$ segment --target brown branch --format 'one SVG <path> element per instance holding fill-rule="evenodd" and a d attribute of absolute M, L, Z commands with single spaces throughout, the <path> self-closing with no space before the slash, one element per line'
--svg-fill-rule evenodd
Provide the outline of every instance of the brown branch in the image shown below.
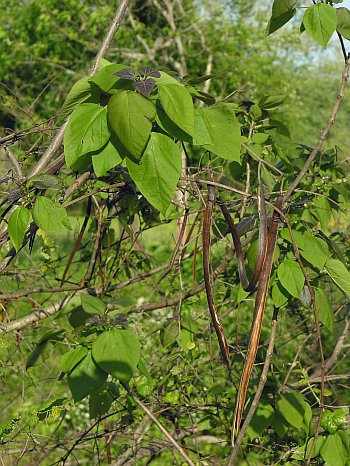
<path fill-rule="evenodd" d="M 93 76 L 98 70 L 100 60 L 107 54 L 110 46 L 120 26 L 122 20 L 124 16 L 125 12 L 129 5 L 130 0 L 121 0 L 118 7 L 109 29 L 97 54 L 93 65 L 90 70 L 89 75 Z"/>
<path fill-rule="evenodd" d="M 214 186 L 208 186 L 208 196 L 205 207 L 202 235 L 203 249 L 203 267 L 205 287 L 208 305 L 213 326 L 215 330 L 219 344 L 222 357 L 228 370 L 230 376 L 231 370 L 229 349 L 224 329 L 221 320 L 214 303 L 213 286 L 213 279 L 210 270 L 210 257 L 211 235 L 212 218 L 214 202 Z"/>
<path fill-rule="evenodd" d="M 233 466 L 240 449 L 243 440 L 249 425 L 253 417 L 258 405 L 264 389 L 267 379 L 268 374 L 272 359 L 276 335 L 278 309 L 275 310 L 271 325 L 271 334 L 262 372 L 257 389 L 251 405 L 238 436 L 237 436 L 233 450 L 229 460 L 228 466 Z"/>
<path fill-rule="evenodd" d="M 16 172 L 17 176 L 18 182 L 21 183 L 23 182 L 25 178 L 23 175 L 21 168 L 17 159 L 10 149 L 9 147 L 5 146 L 4 149 L 6 154 L 10 160 Z"/>
<path fill-rule="evenodd" d="M 327 125 L 309 156 L 303 167 L 284 195 L 283 202 L 288 201 L 295 189 L 297 187 L 308 171 L 311 165 L 318 154 L 331 128 L 335 122 L 337 114 L 344 96 L 345 88 L 349 77 L 350 65 L 350 59 L 347 59 L 345 63 L 345 67 L 342 75 L 342 79 L 336 102 L 330 117 Z"/>

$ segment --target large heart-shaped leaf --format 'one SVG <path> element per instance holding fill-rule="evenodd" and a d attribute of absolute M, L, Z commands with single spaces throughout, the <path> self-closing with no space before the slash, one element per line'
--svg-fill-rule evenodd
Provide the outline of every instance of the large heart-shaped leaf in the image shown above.
<path fill-rule="evenodd" d="M 194 144 L 200 140 L 208 137 L 203 128 L 203 124 L 206 126 L 210 137 L 211 143 L 207 144 L 200 144 L 206 149 L 223 158 L 233 161 L 240 162 L 240 150 L 241 138 L 240 127 L 235 114 L 235 106 L 232 104 L 223 104 L 223 103 L 207 108 L 199 109 L 196 119 L 200 117 L 203 119 L 203 123 L 197 120 L 196 121 L 196 130 L 200 130 L 200 134 L 195 135 L 194 140 Z"/>
<path fill-rule="evenodd" d="M 184 86 L 180 86 L 177 84 L 169 84 L 167 85 L 158 85 L 159 95 L 162 107 L 168 116 L 178 127 L 191 136 L 194 134 L 194 109 L 191 95 Z"/>
<path fill-rule="evenodd" d="M 325 267 L 327 272 L 336 285 L 350 298 L 350 273 L 343 263 L 339 260 L 335 259 L 330 259 L 326 262 Z"/>
<path fill-rule="evenodd" d="M 74 401 L 78 402 L 103 385 L 107 378 L 108 374 L 100 366 L 96 365 L 92 357 L 91 352 L 89 352 L 70 373 L 68 379 L 69 386 L 73 396 Z"/>
<path fill-rule="evenodd" d="M 146 149 L 139 165 L 127 158 L 127 167 L 132 178 L 135 182 L 138 188 L 148 201 L 164 215 L 170 204 L 176 188 L 177 183 L 181 175 L 181 161 L 180 146 L 168 137 L 160 133 L 152 133 Z"/>
<path fill-rule="evenodd" d="M 331 6 L 327 4 L 323 3 L 317 3 L 307 9 L 303 17 L 303 24 L 307 33 L 318 43 L 323 47 L 326 47 L 332 35 L 336 29 L 337 23 L 337 15 L 335 9 Z"/>
<path fill-rule="evenodd" d="M 337 19 L 337 30 L 342 36 L 348 40 L 350 40 L 350 12 L 347 8 L 341 7 L 334 10 L 336 11 Z"/>
<path fill-rule="evenodd" d="M 289 259 L 285 259 L 279 266 L 277 272 L 278 277 L 282 286 L 294 297 L 299 298 L 301 294 L 305 279 L 303 274 L 298 263 L 294 261 Z"/>
<path fill-rule="evenodd" d="M 138 340 L 130 330 L 124 329 L 113 329 L 99 335 L 92 346 L 92 351 L 93 357 L 96 362 L 103 370 L 112 375 L 125 382 L 129 381 L 136 369 L 140 356 L 140 345 Z"/>
<path fill-rule="evenodd" d="M 112 96 L 108 104 L 108 120 L 114 133 L 123 145 L 132 156 L 136 158 L 140 158 L 144 150 L 149 138 L 152 126 L 151 121 L 155 118 L 156 110 L 155 106 L 151 101 L 139 94 L 133 91 L 120 91 Z"/>
<path fill-rule="evenodd" d="M 306 408 L 306 403 L 303 396 L 296 392 L 287 392 L 289 393 L 284 393 L 279 396 L 276 403 L 276 407 L 279 412 L 288 423 L 292 425 L 299 430 L 302 424 Z"/>
<path fill-rule="evenodd" d="M 334 323 L 334 316 L 328 297 L 326 293 L 323 289 L 316 289 L 315 294 L 316 306 L 318 314 L 318 317 L 321 323 L 331 332 L 333 331 Z"/>
<path fill-rule="evenodd" d="M 74 84 L 68 94 L 58 115 L 59 120 L 63 120 L 69 116 L 78 105 L 88 100 L 93 102 L 98 103 L 100 93 L 98 88 L 94 87 L 90 84 L 91 76 L 87 76 L 82 78 Z"/>
<path fill-rule="evenodd" d="M 92 162 L 95 174 L 98 178 L 104 175 L 112 168 L 119 164 L 122 160 L 120 153 L 116 145 L 110 140 L 103 148 L 92 156 Z"/>
<path fill-rule="evenodd" d="M 110 131 L 107 122 L 107 108 L 99 105 L 90 103 L 84 103 L 75 108 L 69 119 L 68 125 L 64 137 L 64 148 L 67 167 L 71 167 L 81 156 L 90 152 L 98 150 L 106 144 L 110 136 Z"/>
<path fill-rule="evenodd" d="M 65 209 L 57 204 L 55 204 L 49 199 L 42 196 L 38 196 L 35 201 L 32 212 L 33 219 L 37 226 L 46 232 L 54 232 L 63 230 L 65 228 L 72 229 Z"/>

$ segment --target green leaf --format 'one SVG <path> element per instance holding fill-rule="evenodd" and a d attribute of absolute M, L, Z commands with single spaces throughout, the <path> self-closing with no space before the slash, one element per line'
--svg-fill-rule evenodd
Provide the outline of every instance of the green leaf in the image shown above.
<path fill-rule="evenodd" d="M 318 269 L 322 270 L 329 256 L 329 251 L 327 243 L 321 239 L 308 234 L 304 234 L 302 238 L 302 244 L 300 247 L 300 254 L 311 264 Z"/>
<path fill-rule="evenodd" d="M 92 358 L 90 350 L 88 353 L 71 372 L 68 376 L 68 382 L 74 401 L 77 402 L 83 399 L 104 384 L 107 378 L 108 374 L 98 366 L 97 366 Z"/>
<path fill-rule="evenodd" d="M 133 91 L 123 91 L 117 93 L 112 96 L 108 104 L 108 120 L 114 133 L 130 154 L 138 159 L 141 157 L 149 138 L 152 126 L 151 121 L 155 118 L 156 110 L 155 106 L 151 101 L 139 94 Z"/>
<path fill-rule="evenodd" d="M 85 347 L 80 345 L 73 349 L 72 349 L 63 355 L 62 356 L 60 362 L 60 366 L 62 371 L 66 373 L 67 373 L 71 372 L 74 367 L 87 355 L 88 351 L 89 350 Z"/>
<path fill-rule="evenodd" d="M 327 295 L 323 289 L 315 289 L 315 296 L 316 306 L 318 314 L 318 317 L 322 324 L 331 332 L 333 332 L 334 320 L 334 315 Z"/>
<path fill-rule="evenodd" d="M 60 189 L 62 188 L 62 184 L 59 178 L 56 176 L 44 174 L 39 174 L 30 180 L 30 184 L 36 188 L 39 189 Z"/>
<path fill-rule="evenodd" d="M 76 106 L 82 103 L 91 98 L 97 103 L 99 98 L 99 92 L 92 88 L 90 83 L 91 77 L 87 76 L 82 78 L 73 85 L 68 94 L 58 115 L 58 120 L 64 120 L 72 113 Z"/>
<path fill-rule="evenodd" d="M 65 158 L 67 167 L 71 167 L 82 155 L 98 150 L 104 146 L 110 137 L 110 133 L 107 122 L 107 108 L 99 105 L 91 103 L 84 103 L 75 108 L 69 119 L 67 128 L 64 135 L 64 144 Z"/>
<path fill-rule="evenodd" d="M 298 263 L 294 261 L 289 259 L 285 259 L 279 266 L 277 272 L 278 277 L 282 286 L 294 297 L 299 298 L 303 288 L 305 279 L 303 274 Z"/>
<path fill-rule="evenodd" d="M 191 136 L 194 134 L 194 109 L 191 95 L 186 88 L 177 84 L 169 84 L 167 85 L 158 85 L 158 88 L 161 104 L 165 112 L 168 116 L 178 127 Z"/>
<path fill-rule="evenodd" d="M 42 196 L 38 196 L 35 201 L 32 211 L 33 219 L 37 226 L 46 232 L 55 232 L 63 230 L 64 228 L 71 229 L 71 226 L 67 214 L 66 210 L 62 207 L 58 205 L 53 203 L 50 199 Z"/>
<path fill-rule="evenodd" d="M 266 36 L 270 35 L 278 30 L 282 27 L 288 22 L 292 19 L 296 12 L 296 9 L 291 9 L 293 10 L 289 10 L 277 17 L 271 17 L 267 25 L 266 30 L 265 32 Z"/>
<path fill-rule="evenodd" d="M 86 320 L 90 317 L 90 314 L 86 313 L 82 308 L 80 305 L 72 310 L 69 316 L 68 320 L 70 324 L 73 328 L 76 328 L 84 324 Z"/>
<path fill-rule="evenodd" d="M 172 76 L 162 71 L 160 71 L 160 75 L 162 75 L 158 78 L 151 78 L 154 79 L 156 82 L 157 86 L 171 85 L 175 85 L 182 86 L 182 84 L 176 79 Z"/>
<path fill-rule="evenodd" d="M 160 105 L 161 104 L 157 104 L 156 107 L 157 112 L 156 115 L 156 121 L 159 126 L 167 133 L 175 138 L 179 140 L 188 142 L 192 144 L 192 137 L 176 125 L 169 117 Z"/>
<path fill-rule="evenodd" d="M 103 301 L 96 297 L 88 294 L 82 294 L 81 297 L 81 304 L 84 311 L 89 314 L 96 315 L 101 315 L 105 313 L 106 307 Z"/>
<path fill-rule="evenodd" d="M 113 329 L 109 331 L 105 332 L 98 336 L 92 346 L 92 352 L 94 359 L 99 366 L 108 373 L 116 377 L 121 381 L 128 382 L 132 376 L 136 372 L 136 368 L 140 358 L 140 345 L 137 339 L 130 330 Z"/>
<path fill-rule="evenodd" d="M 350 40 L 350 12 L 347 8 L 343 7 L 341 7 L 334 10 L 336 11 L 337 19 L 337 30 L 345 39 Z"/>
<path fill-rule="evenodd" d="M 235 105 L 222 103 L 208 108 L 199 109 L 198 112 L 201 116 L 210 136 L 211 143 L 207 144 L 200 144 L 206 149 L 219 156 L 232 161 L 240 162 L 240 149 L 241 139 L 240 126 L 236 118 L 235 111 Z M 201 131 L 203 136 L 203 125 L 199 124 L 202 129 Z M 196 135 L 194 142 L 197 140 L 198 135 Z M 198 128 L 198 121 L 196 122 L 197 128 Z"/>
<path fill-rule="evenodd" d="M 195 116 L 194 123 L 194 129 L 193 144 L 196 145 L 202 146 L 207 145 L 212 143 L 211 138 L 203 117 L 203 113 L 201 109 L 196 108 L 195 111 L 194 118 Z"/>
<path fill-rule="evenodd" d="M 49 339 L 39 343 L 35 348 L 28 356 L 26 362 L 26 370 L 30 369 L 29 368 L 39 364 L 40 360 L 42 357 L 49 343 Z"/>
<path fill-rule="evenodd" d="M 336 29 L 337 23 L 337 15 L 335 9 L 331 6 L 327 4 L 323 3 L 317 3 L 307 9 L 303 17 L 303 22 L 306 32 L 319 44 L 323 47 L 326 47 L 332 35 Z"/>
<path fill-rule="evenodd" d="M 112 87 L 116 88 L 117 83 L 120 83 L 120 89 L 124 84 L 125 80 L 123 80 L 117 76 L 114 76 L 113 74 L 127 67 L 126 65 L 122 64 L 110 64 L 112 65 L 105 66 L 99 70 L 93 78 L 89 78 L 90 82 L 95 84 L 104 92 L 108 93 Z"/>
<path fill-rule="evenodd" d="M 325 197 L 321 196 L 317 196 L 315 200 L 314 199 L 313 207 L 311 210 L 312 213 L 316 218 L 320 222 L 322 230 L 326 230 L 327 228 L 332 215 L 331 212 L 331 208 L 329 202 Z"/>
<path fill-rule="evenodd" d="M 325 462 L 330 466 L 344 466 L 346 462 L 347 458 L 347 449 L 343 442 L 341 434 L 337 432 L 333 435 L 328 435 L 320 450 L 320 453 Z"/>
<path fill-rule="evenodd" d="M 167 346 L 175 341 L 179 334 L 179 326 L 178 322 L 170 322 L 172 323 L 168 324 L 165 328 L 161 329 L 160 335 L 160 339 L 163 346 Z"/>
<path fill-rule="evenodd" d="M 305 415 L 306 405 L 305 401 L 302 395 L 297 392 L 287 392 L 289 393 L 284 393 L 279 396 L 277 401 L 276 406 L 279 412 L 287 422 L 293 426 L 297 429 L 300 429 L 302 425 L 304 416 Z"/>
<path fill-rule="evenodd" d="M 286 304 L 290 298 L 289 294 L 286 291 L 281 285 L 281 284 L 277 282 L 273 285 L 272 290 L 272 299 L 274 303 L 274 305 L 278 308 L 280 308 Z"/>
<path fill-rule="evenodd" d="M 90 395 L 89 400 L 89 413 L 91 419 L 95 418 L 95 419 L 100 417 L 108 412 L 113 401 L 112 395 L 105 389 L 104 390 L 95 392 Z"/>
<path fill-rule="evenodd" d="M 127 167 L 131 177 L 135 182 L 138 188 L 147 200 L 157 209 L 164 214 L 169 206 L 175 191 L 177 183 L 181 175 L 181 161 L 180 146 L 168 137 L 160 133 L 151 133 L 151 135 L 140 164 L 135 163 L 127 158 Z"/>
<path fill-rule="evenodd" d="M 259 404 L 251 421 L 247 430 L 247 434 L 251 441 L 253 440 L 262 434 L 269 425 L 274 414 L 274 409 L 268 401 L 267 399 L 262 398 L 259 403 Z"/>
<path fill-rule="evenodd" d="M 30 211 L 24 207 L 20 207 L 14 210 L 9 218 L 8 223 L 8 232 L 13 245 L 17 252 L 21 245 L 30 220 Z"/>
<path fill-rule="evenodd" d="M 289 11 L 293 9 L 297 3 L 296 0 L 274 0 L 272 8 L 272 18 L 276 18 Z"/>
<path fill-rule="evenodd" d="M 99 71 L 107 66 L 112 65 L 112 63 L 108 60 L 104 58 L 100 58 L 98 65 L 98 71 Z"/>
<path fill-rule="evenodd" d="M 287 422 L 281 414 L 277 411 L 276 411 L 272 421 L 272 424 L 276 432 L 281 439 L 283 439 L 287 431 L 289 426 Z"/>
<path fill-rule="evenodd" d="M 92 155 L 92 162 L 95 174 L 98 177 L 104 176 L 109 170 L 113 168 L 121 162 L 122 158 L 115 144 L 110 140 L 100 151 Z"/>
<path fill-rule="evenodd" d="M 310 423 L 312 419 L 312 410 L 310 405 L 308 404 L 310 403 L 305 402 L 305 411 L 303 421 L 303 425 L 308 436 L 310 428 Z"/>
<path fill-rule="evenodd" d="M 325 263 L 325 268 L 327 272 L 336 285 L 342 290 L 344 294 L 350 297 L 350 273 L 343 263 L 336 259 L 330 259 Z"/>
<path fill-rule="evenodd" d="M 285 95 L 272 95 L 270 96 L 265 96 L 260 98 L 259 101 L 259 105 L 261 109 L 268 110 L 268 111 L 273 110 L 277 108 L 285 102 L 287 96 Z"/>

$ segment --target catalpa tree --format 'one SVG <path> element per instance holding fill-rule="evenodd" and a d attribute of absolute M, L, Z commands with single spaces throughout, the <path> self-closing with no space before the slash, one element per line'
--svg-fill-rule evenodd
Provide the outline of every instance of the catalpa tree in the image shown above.
<path fill-rule="evenodd" d="M 289 103 L 286 95 L 263 95 L 253 100 L 242 100 L 236 90 L 222 97 L 209 94 L 208 82 L 217 79 L 210 74 L 194 78 L 145 64 L 112 63 L 104 58 L 126 12 L 134 7 L 122 0 L 89 74 L 76 81 L 55 118 L 57 132 L 47 147 L 40 146 L 46 128 L 40 128 L 39 157 L 28 156 L 17 142 L 32 133 L 29 128 L 3 136 L 0 141 L 11 165 L 3 180 L 1 245 L 2 306 L 1 343 L 5 390 L 26 392 L 5 373 L 24 371 L 22 386 L 32 394 L 40 384 L 46 402 L 21 410 L 10 401 L 0 431 L 5 459 L 19 454 L 30 464 L 67 464 L 72 458 L 89 463 L 103 460 L 106 464 L 203 464 L 310 464 L 347 465 L 349 459 L 348 394 L 343 382 L 348 376 L 345 358 L 349 328 L 348 309 L 350 286 L 348 235 L 346 230 L 349 176 L 345 154 L 324 144 L 340 109 L 349 75 L 350 59 L 343 39 L 350 39 L 350 11 L 336 2 L 317 2 L 300 6 L 297 1 L 274 0 L 265 35 L 270 36 L 291 20 L 322 47 L 337 33 L 345 64 L 333 110 L 313 147 L 291 141 L 281 108 Z M 170 13 L 177 2 L 163 1 L 169 24 L 173 24 Z"/>

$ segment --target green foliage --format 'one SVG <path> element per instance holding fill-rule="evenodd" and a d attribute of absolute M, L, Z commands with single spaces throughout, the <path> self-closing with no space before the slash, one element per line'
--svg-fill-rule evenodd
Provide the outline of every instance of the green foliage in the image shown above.
<path fill-rule="evenodd" d="M 76 106 L 69 119 L 69 123 L 66 131 L 64 137 L 65 155 L 67 166 L 70 167 L 81 157 L 86 154 L 101 149 L 108 141 L 110 134 L 107 123 L 107 109 L 97 104 L 84 103 Z"/>
<path fill-rule="evenodd" d="M 19 207 L 12 213 L 8 221 L 8 231 L 12 242 L 17 252 L 20 247 L 22 243 L 24 236 L 30 220 L 30 212 L 27 208 L 23 207 Z"/>
<path fill-rule="evenodd" d="M 34 221 L 38 227 L 47 232 L 57 231 L 61 231 L 66 228 L 67 229 L 71 229 L 71 225 L 67 215 L 67 211 L 59 205 L 54 203 L 49 199 L 43 196 L 37 196 L 32 210 L 32 216 Z"/>
<path fill-rule="evenodd" d="M 329 5 L 322 3 L 318 3 L 308 8 L 303 17 L 303 24 L 307 33 L 318 43 L 323 47 L 326 47 L 337 26 L 337 16 L 335 11 L 333 7 Z"/>
<path fill-rule="evenodd" d="M 179 179 L 181 175 L 181 159 L 180 146 L 167 136 L 159 133 L 152 133 L 140 164 L 135 163 L 130 159 L 127 160 L 127 165 L 130 175 L 145 198 L 164 215 L 171 202 Z"/>
<path fill-rule="evenodd" d="M 165 446 L 163 437 L 135 401 L 129 390 L 153 411 L 174 438 L 197 447 L 186 449 L 192 460 L 226 465 L 232 450 L 229 445 L 235 396 L 247 347 L 255 292 L 245 292 L 239 282 L 236 258 L 228 260 L 224 271 L 215 275 L 213 294 L 227 336 L 232 362 L 232 380 L 228 378 L 208 318 L 207 303 L 204 297 L 201 232 L 209 180 L 216 182 L 215 193 L 228 207 L 241 234 L 250 278 L 257 257 L 260 208 L 255 201 L 260 186 L 267 200 L 269 226 L 276 197 L 287 190 L 305 163 L 331 109 L 337 97 L 332 95 L 334 61 L 328 54 L 329 68 L 322 64 L 311 41 L 326 47 L 334 31 L 348 37 L 348 9 L 332 7 L 339 2 L 321 2 L 306 6 L 303 24 L 306 30 L 301 43 L 289 20 L 301 21 L 297 1 L 274 0 L 266 33 L 273 36 L 264 39 L 267 5 L 255 2 L 174 2 L 175 29 L 152 1 L 135 3 L 108 60 L 102 59 L 96 76 L 83 76 L 113 13 L 114 4 L 103 1 L 97 10 L 88 2 L 4 2 L 4 19 L 0 27 L 0 55 L 7 48 L 3 71 L 4 83 L 12 83 L 0 105 L 4 116 L 16 114 L 16 129 L 31 127 L 12 144 L 26 181 L 16 180 L 16 169 L 3 184 L 2 243 L 3 289 L 0 295 L 2 330 L 14 322 L 19 334 L 3 334 L 0 345 L 5 420 L 0 427 L 0 439 L 10 452 L 19 445 L 25 462 L 48 464 L 66 460 L 79 449 L 79 461 L 93 464 L 121 458 L 158 465 L 184 461 Z M 346 114 L 338 118 L 344 137 L 335 130 L 282 210 L 291 224 L 297 251 L 287 228 L 280 227 L 257 358 L 247 395 L 247 413 L 256 391 L 270 333 L 270 318 L 279 311 L 275 350 L 268 378 L 237 463 L 262 464 L 304 464 L 315 436 L 320 396 L 320 361 L 313 319 L 314 303 L 318 314 L 325 358 L 331 357 L 347 318 L 349 290 L 349 239 L 346 231 L 349 175 L 340 148 L 331 148 L 333 141 L 347 146 Z M 340 377 L 349 375 L 345 360 L 338 357 L 324 394 L 326 405 L 312 458 L 314 462 L 346 466 L 349 455 L 346 410 L 328 408 L 338 402 L 349 406 L 349 395 Z M 54 114 L 60 123 L 69 117 L 64 139 L 65 166 L 59 169 L 60 155 L 33 178 L 26 178 L 51 139 L 51 127 L 45 128 L 36 143 L 37 122 Z M 214 202 L 210 264 L 213 274 L 231 249 L 227 226 Z M 315 304 L 297 260 L 298 251 L 315 295 Z M 6 228 L 16 252 L 30 237 L 29 246 L 17 257 L 6 240 Z M 165 71 L 142 72 L 146 60 Z M 179 241 L 180 224 L 185 206 L 188 216 Z M 24 49 L 36 66 L 23 65 Z M 57 446 L 68 445 L 66 458 Z M 31 217 L 40 230 L 33 234 Z M 42 88 L 52 78 L 52 88 Z"/>
<path fill-rule="evenodd" d="M 68 375 L 68 382 L 74 401 L 77 402 L 83 399 L 103 385 L 107 378 L 108 373 L 101 369 L 100 365 L 97 365 L 92 357 L 91 350 L 73 368 Z"/>
<path fill-rule="evenodd" d="M 99 335 L 92 345 L 92 351 L 93 357 L 99 367 L 108 373 L 116 377 L 120 380 L 127 383 L 136 371 L 136 368 L 140 358 L 140 346 L 138 341 L 131 331 L 127 330 L 112 329 Z"/>

